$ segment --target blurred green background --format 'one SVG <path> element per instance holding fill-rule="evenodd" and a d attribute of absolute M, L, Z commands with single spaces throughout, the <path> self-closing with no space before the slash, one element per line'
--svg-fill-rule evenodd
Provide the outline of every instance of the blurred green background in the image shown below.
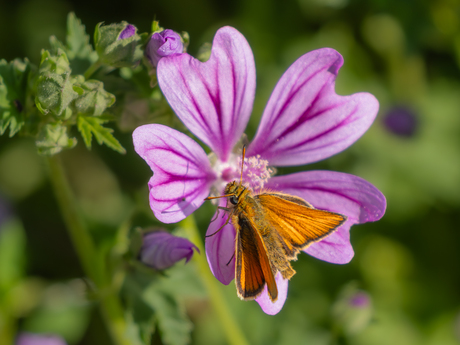
<path fill-rule="evenodd" d="M 72 1 L 50 0 L 11 1 L 1 0 L 0 7 L 0 57 L 9 60 L 26 57 L 35 63 L 39 62 L 41 48 L 47 48 L 50 34 L 64 40 L 67 12 L 74 11 L 91 35 L 97 22 L 111 23 L 125 20 L 137 26 L 140 32 L 149 32 L 154 17 L 165 28 L 189 32 L 191 39 L 189 51 L 194 56 L 203 43 L 211 41 L 216 30 L 223 25 L 233 25 L 245 35 L 254 52 L 258 85 L 254 110 L 247 133 L 253 135 L 268 97 L 280 76 L 300 55 L 320 47 L 334 47 L 344 56 L 345 62 L 336 82 L 336 91 L 342 95 L 363 91 L 372 92 L 380 102 L 379 115 L 370 130 L 351 148 L 323 162 L 310 165 L 305 169 L 331 169 L 359 175 L 377 186 L 387 197 L 388 209 L 382 221 L 352 227 L 351 235 L 356 257 L 347 265 L 333 265 L 302 254 L 294 266 L 298 274 L 291 280 L 287 302 L 277 316 L 266 316 L 255 302 L 241 302 L 236 295 L 234 283 L 222 288 L 231 309 L 251 344 L 402 344 L 451 345 L 460 343 L 460 115 L 460 0 L 421 1 L 409 0 L 269 0 L 212 1 L 208 0 L 126 1 L 88 0 Z M 86 298 L 82 271 L 63 223 L 48 180 L 44 161 L 37 154 L 32 140 L 4 135 L 0 139 L 0 191 L 3 222 L 0 231 L 0 282 L 4 282 L 3 308 L 12 315 L 12 329 L 60 334 L 71 344 L 110 344 L 99 311 Z M 124 156 L 96 144 L 88 152 L 80 140 L 78 148 L 62 153 L 81 210 L 98 244 L 111 243 L 121 225 L 134 210 L 142 210 L 145 218 L 138 223 L 154 225 L 153 217 L 148 209 L 147 182 L 152 172 L 134 152 L 131 141 L 131 128 L 114 132 L 127 151 Z M 180 262 L 161 279 L 172 281 L 185 302 L 187 314 L 193 323 L 192 344 L 226 344 L 226 340 L 192 263 L 185 266 Z M 411 123 L 409 132 L 401 132 L 390 123 L 389 116 L 397 118 L 403 108 Z M 212 205 L 205 205 L 196 214 L 203 236 L 213 212 Z M 371 299 L 368 305 L 359 308 L 347 302 L 356 291 L 365 291 Z M 306 168 L 279 168 L 281 175 Z M 161 336 L 156 331 L 152 344 L 162 344 Z"/>

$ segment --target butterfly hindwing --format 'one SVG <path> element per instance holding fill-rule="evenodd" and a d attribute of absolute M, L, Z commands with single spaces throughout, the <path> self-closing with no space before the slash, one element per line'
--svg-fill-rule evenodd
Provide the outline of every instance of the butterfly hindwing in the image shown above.
<path fill-rule="evenodd" d="M 272 301 L 277 299 L 278 292 L 275 280 L 262 238 L 261 237 L 251 220 L 242 215 L 238 215 L 233 223 L 237 229 L 236 258 L 236 285 L 239 296 L 243 299 L 253 299 L 261 293 L 266 282 L 269 296 Z"/>

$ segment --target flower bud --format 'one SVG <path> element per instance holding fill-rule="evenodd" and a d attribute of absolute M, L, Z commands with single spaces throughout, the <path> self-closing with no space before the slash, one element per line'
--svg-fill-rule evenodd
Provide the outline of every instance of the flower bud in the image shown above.
<path fill-rule="evenodd" d="M 35 98 L 35 103 L 38 109 L 44 114 L 52 113 L 57 116 L 67 117 L 70 111 L 68 107 L 72 101 L 78 97 L 78 93 L 74 89 L 74 78 L 71 77 L 71 70 L 69 61 L 66 55 L 63 51 L 58 51 L 58 55 L 52 55 L 45 49 L 42 53 L 41 61 L 38 73 L 39 75 L 36 82 L 36 86 L 37 94 Z"/>
<path fill-rule="evenodd" d="M 142 51 L 140 47 L 142 43 L 141 38 L 137 33 L 136 27 L 123 21 L 124 22 L 102 26 L 100 22 L 96 27 L 94 37 L 95 47 L 99 57 L 100 62 L 109 66 L 116 67 L 130 67 L 137 63 L 142 57 Z"/>
<path fill-rule="evenodd" d="M 136 33 L 136 29 L 134 25 L 128 24 L 121 32 L 118 38 L 118 40 L 125 39 L 132 37 Z"/>
<path fill-rule="evenodd" d="M 392 108 L 386 113 L 383 121 L 385 126 L 387 130 L 399 136 L 404 137 L 412 137 L 415 133 L 417 129 L 418 125 L 418 119 L 413 111 L 406 107 L 399 106 Z"/>
<path fill-rule="evenodd" d="M 174 55 L 183 53 L 184 47 L 183 43 L 179 34 L 169 29 L 167 29 L 160 32 L 153 33 L 148 43 L 145 51 L 145 55 L 152 65 L 155 68 L 161 58 Z"/>
<path fill-rule="evenodd" d="M 24 332 L 18 335 L 16 340 L 15 345 L 66 345 L 66 342 L 61 337 L 54 335 L 49 335 L 29 333 Z"/>
<path fill-rule="evenodd" d="M 140 253 L 140 258 L 143 263 L 158 270 L 162 270 L 170 267 L 179 261 L 185 258 L 187 263 L 193 255 L 193 251 L 194 247 L 199 253 L 199 249 L 187 239 L 175 236 L 165 231 L 156 231 L 144 234 L 143 243 Z"/>
<path fill-rule="evenodd" d="M 364 291 L 356 289 L 356 287 L 350 285 L 345 287 L 336 302 L 334 303 L 332 312 L 335 323 L 342 329 L 344 333 L 349 335 L 358 333 L 365 329 L 372 319 L 373 311 L 371 299 L 368 293 Z"/>

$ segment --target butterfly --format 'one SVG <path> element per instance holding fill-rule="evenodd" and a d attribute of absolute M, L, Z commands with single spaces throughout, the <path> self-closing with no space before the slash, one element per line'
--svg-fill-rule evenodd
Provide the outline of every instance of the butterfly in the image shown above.
<path fill-rule="evenodd" d="M 278 299 L 278 291 L 275 279 L 278 272 L 286 279 L 290 279 L 295 273 L 290 261 L 297 260 L 297 255 L 312 243 L 322 240 L 333 232 L 347 220 L 346 216 L 328 211 L 316 209 L 306 201 L 299 197 L 274 191 L 264 190 L 256 194 L 242 183 L 243 167 L 242 163 L 240 182 L 232 181 L 226 185 L 224 195 L 215 197 L 209 197 L 204 200 L 227 197 L 227 207 L 217 207 L 228 213 L 228 218 L 224 225 L 215 232 L 205 237 L 213 236 L 231 221 L 236 231 L 235 254 L 236 259 L 235 272 L 235 281 L 238 296 L 244 300 L 251 300 L 259 296 L 266 285 L 269 297 L 273 303 Z M 243 147 L 243 157 L 242 162 L 244 162 L 245 149 Z"/>

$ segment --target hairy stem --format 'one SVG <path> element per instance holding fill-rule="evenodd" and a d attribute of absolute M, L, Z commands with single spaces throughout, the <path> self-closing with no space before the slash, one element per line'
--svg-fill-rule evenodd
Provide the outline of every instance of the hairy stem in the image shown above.
<path fill-rule="evenodd" d="M 102 314 L 114 344 L 119 345 L 130 345 L 125 336 L 126 326 L 123 315 L 123 310 L 119 299 L 115 292 L 110 288 L 110 283 L 101 278 L 106 275 L 100 273 L 102 268 L 98 264 L 98 260 L 96 256 L 96 248 L 89 232 L 79 214 L 75 199 L 71 190 L 59 155 L 55 155 L 47 158 L 49 170 L 50 179 L 58 204 L 68 232 L 84 271 L 88 277 L 96 286 Z"/>
<path fill-rule="evenodd" d="M 94 63 L 85 71 L 84 76 L 86 80 L 90 79 L 91 76 L 102 66 L 100 65 L 99 60 Z"/>
<path fill-rule="evenodd" d="M 202 240 L 194 219 L 193 215 L 190 215 L 179 224 L 185 229 L 189 236 L 189 239 L 199 248 L 201 255 L 194 255 L 192 260 L 195 261 L 199 269 L 202 280 L 207 289 L 213 306 L 219 318 L 227 338 L 229 344 L 236 345 L 244 345 L 249 344 L 230 311 L 220 288 L 217 280 L 213 275 L 209 268 Z"/>

